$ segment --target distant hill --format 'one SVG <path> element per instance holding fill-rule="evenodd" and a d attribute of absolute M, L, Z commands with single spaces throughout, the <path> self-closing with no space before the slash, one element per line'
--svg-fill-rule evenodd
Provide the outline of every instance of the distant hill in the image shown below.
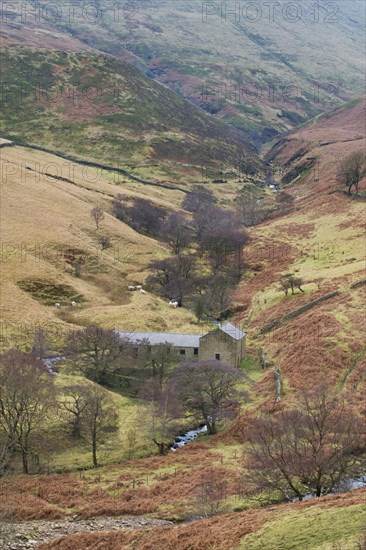
<path fill-rule="evenodd" d="M 108 53 L 135 65 L 147 75 L 161 82 L 213 115 L 242 131 L 258 146 L 284 131 L 363 92 L 365 36 L 365 13 L 363 0 L 348 0 L 344 2 L 328 2 L 324 0 L 315 3 L 305 0 L 289 3 L 282 0 L 272 5 L 264 0 L 256 2 L 202 2 L 186 0 L 141 0 L 137 2 L 117 3 L 112 0 L 97 0 L 89 10 L 77 6 L 71 16 L 66 5 L 59 0 L 35 17 L 31 14 L 22 20 L 17 7 L 13 8 L 9 5 L 3 28 L 5 40 L 31 45 L 51 45 L 57 48 L 91 48 Z M 28 6 L 39 4 L 32 0 Z"/>
<path fill-rule="evenodd" d="M 282 168 L 282 183 L 294 192 L 297 197 L 304 196 L 314 200 L 319 193 L 330 192 L 343 187 L 337 182 L 336 175 L 339 161 L 355 150 L 365 151 L 366 147 L 365 123 L 366 115 L 366 97 L 363 96 L 318 117 L 277 141 L 265 156 L 267 162 L 273 161 Z"/>
<path fill-rule="evenodd" d="M 210 173 L 211 179 L 219 178 L 221 169 L 233 169 L 240 164 L 240 170 L 254 172 L 261 168 L 261 162 L 252 148 L 245 143 L 244 137 L 160 84 L 146 77 L 129 64 L 109 56 L 86 52 L 77 52 L 37 49 L 20 46 L 9 46 L 4 49 L 2 59 L 2 135 L 17 142 L 43 146 L 53 151 L 79 158 L 97 160 L 105 164 L 123 167 L 129 172 L 143 179 L 163 181 L 200 181 Z"/>

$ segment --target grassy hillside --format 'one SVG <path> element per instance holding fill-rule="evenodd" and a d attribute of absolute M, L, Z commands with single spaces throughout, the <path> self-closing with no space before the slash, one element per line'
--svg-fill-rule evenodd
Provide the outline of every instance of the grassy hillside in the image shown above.
<path fill-rule="evenodd" d="M 322 0 L 314 6 L 306 0 L 297 1 L 295 10 L 282 0 L 271 9 L 264 1 L 255 4 L 207 2 L 145 0 L 125 4 L 116 9 L 113 1 L 101 0 L 96 3 L 99 10 L 85 13 L 80 9 L 75 10 L 74 18 L 68 16 L 67 8 L 60 2 L 61 12 L 56 13 L 54 3 L 45 17 L 27 18 L 21 36 L 17 24 L 21 20 L 17 10 L 9 8 L 9 16 L 4 25 L 5 39 L 11 42 L 59 47 L 61 36 L 70 49 L 94 48 L 126 60 L 209 112 L 244 132 L 257 144 L 272 138 L 277 130 L 282 132 L 358 93 L 363 92 L 364 54 L 365 38 L 364 34 L 365 14 L 362 0 L 355 0 L 332 4 Z"/>
<path fill-rule="evenodd" d="M 285 382 L 285 392 L 324 381 L 330 381 L 346 391 L 357 406 L 364 407 L 361 397 L 365 387 L 365 348 L 362 337 L 365 300 L 365 286 L 351 287 L 365 279 L 365 230 L 364 221 L 365 203 L 362 199 L 366 181 L 362 182 L 359 199 L 347 196 L 336 181 L 337 161 L 354 151 L 365 148 L 365 129 L 362 122 L 365 117 L 365 102 L 361 100 L 334 111 L 330 116 L 323 116 L 279 142 L 270 154 L 274 164 L 289 172 L 309 158 L 314 160 L 313 168 L 305 170 L 282 187 L 295 198 L 295 209 L 293 213 L 251 229 L 252 242 L 247 253 L 247 258 L 250 268 L 238 292 L 237 300 L 245 305 L 245 311 L 237 315 L 237 321 L 246 322 L 254 349 L 263 347 L 270 361 L 281 368 Z M 263 335 L 260 331 L 265 325 L 284 316 L 299 307 L 332 291 L 339 291 L 339 295 L 320 304 Z M 279 285 L 280 276 L 288 273 L 294 273 L 303 280 L 303 294 L 298 289 L 295 295 L 285 296 Z M 258 395 L 273 388 L 272 371 L 258 385 Z"/>
<path fill-rule="evenodd" d="M 351 287 L 364 279 L 364 202 L 337 192 L 335 161 L 364 144 L 364 103 L 356 101 L 290 134 L 269 153 L 272 163 L 287 176 L 293 170 L 298 174 L 281 185 L 294 197 L 294 212 L 249 229 L 252 240 L 245 253 L 246 270 L 234 301 L 240 306 L 234 321 L 245 325 L 248 335 L 248 355 L 242 366 L 250 376 L 245 383 L 252 399 L 243 412 L 272 406 L 274 399 L 273 365 L 280 366 L 284 382 L 282 404 L 290 403 L 296 390 L 330 381 L 364 415 L 365 407 L 364 286 Z M 145 515 L 180 521 L 189 520 L 186 525 L 143 530 L 73 534 L 57 542 L 47 543 L 42 548 L 149 548 L 176 547 L 182 550 L 272 549 L 363 550 L 361 537 L 365 518 L 365 490 L 292 504 L 261 507 L 259 502 L 242 497 L 236 479 L 243 466 L 243 417 L 212 438 L 207 436 L 166 457 L 152 456 L 141 412 L 135 401 L 112 391 L 110 397 L 119 409 L 120 432 L 102 447 L 101 461 L 105 466 L 96 470 L 37 476 L 11 476 L 1 480 L 1 517 L 11 520 L 82 518 L 101 516 Z M 187 187 L 170 188 L 142 183 L 112 171 L 85 166 L 45 152 L 19 146 L 2 148 L 2 258 L 2 346 L 28 346 L 36 324 L 54 330 L 56 344 L 62 330 L 93 323 L 130 330 L 202 331 L 189 311 L 169 309 L 166 302 L 150 294 L 128 293 L 128 283 L 145 283 L 149 260 L 169 255 L 166 246 L 133 230 L 112 216 L 111 199 L 120 193 L 126 198 L 143 197 L 172 211 L 179 209 Z M 204 514 L 201 497 L 207 471 L 212 468 L 216 479 L 227 479 L 227 489 L 217 517 L 201 519 Z M 48 455 L 50 470 L 85 468 L 91 464 L 90 453 L 83 445 L 64 448 L 60 437 L 60 447 Z M 335 289 L 339 294 L 264 334 L 262 326 Z M 304 280 L 303 291 L 286 297 L 277 285 L 282 274 L 294 272 Z M 234 179 L 227 183 L 210 185 L 222 205 L 229 205 L 235 200 L 238 183 Z M 135 460 L 127 460 L 126 428 L 132 426 L 139 433 Z M 98 204 L 107 214 L 97 231 L 89 211 Z M 80 379 L 64 369 L 56 380 L 59 386 L 78 383 Z M 314 175 L 312 169 L 296 170 L 309 156 L 324 169 Z M 37 128 L 50 123 L 42 110 L 32 107 Z M 81 275 L 76 276 L 69 257 L 84 257 Z M 261 346 L 272 366 L 262 371 L 257 358 Z M 102 252 L 97 239 L 102 234 L 111 237 L 112 247 Z M 81 56 L 66 55 L 67 67 L 80 67 Z M 55 135 L 61 128 L 54 105 L 47 105 L 49 115 L 55 116 Z M 45 79 L 51 75 L 44 63 L 43 53 L 40 59 Z M 68 146 L 65 137 L 65 151 L 81 155 L 80 151 Z M 76 309 L 69 305 L 73 298 L 79 303 Z M 53 306 L 57 300 L 62 304 L 60 311 Z M 33 130 L 23 126 L 33 140 Z"/>
<path fill-rule="evenodd" d="M 6 47 L 3 52 L 2 75 L 3 88 L 2 99 L 2 135 L 21 143 L 29 143 L 78 158 L 97 160 L 108 165 L 117 166 L 138 177 L 155 181 L 202 180 L 205 169 L 211 169 L 217 180 L 222 166 L 233 169 L 240 160 L 260 168 L 261 163 L 241 138 L 221 122 L 217 121 L 166 88 L 144 76 L 130 65 L 111 57 L 87 53 L 66 52 L 15 47 Z"/>
<path fill-rule="evenodd" d="M 62 327 L 99 323 L 106 327 L 119 327 L 126 330 L 172 330 L 193 332 L 202 330 L 194 325 L 193 315 L 184 310 L 173 310 L 162 300 L 152 295 L 128 292 L 127 287 L 130 283 L 145 283 L 147 265 L 153 259 L 166 257 L 170 252 L 155 240 L 137 233 L 112 215 L 111 199 L 120 193 L 127 198 L 142 197 L 164 206 L 168 211 L 175 209 L 184 196 L 182 192 L 144 185 L 126 178 L 121 182 L 116 174 L 68 162 L 57 156 L 17 146 L 1 149 L 2 169 L 1 188 L 2 206 L 1 227 L 2 241 L 1 268 L 2 278 L 1 299 L 2 343 L 6 348 L 16 339 L 23 341 L 29 330 L 29 338 L 36 324 L 47 325 L 56 336 Z M 89 212 L 97 204 L 107 213 L 98 232 Z M 71 257 L 84 259 L 81 276 L 77 277 L 70 261 Z M 102 252 L 98 240 L 100 235 L 109 236 L 112 246 Z M 62 304 L 60 311 L 54 307 L 55 301 Z M 73 299 L 79 304 L 73 309 L 70 304 Z"/>

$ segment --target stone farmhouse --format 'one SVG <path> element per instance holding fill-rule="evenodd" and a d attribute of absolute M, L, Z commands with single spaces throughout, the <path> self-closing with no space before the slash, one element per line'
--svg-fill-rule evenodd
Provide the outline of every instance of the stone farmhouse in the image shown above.
<path fill-rule="evenodd" d="M 219 324 L 215 329 L 204 335 L 192 334 L 145 332 L 119 332 L 120 337 L 128 340 L 133 343 L 136 355 L 138 358 L 141 348 L 152 357 L 156 351 L 158 346 L 165 344 L 174 352 L 177 361 L 190 360 L 200 360 L 215 359 L 232 366 L 238 367 L 245 354 L 245 341 L 246 333 L 231 323 Z"/>

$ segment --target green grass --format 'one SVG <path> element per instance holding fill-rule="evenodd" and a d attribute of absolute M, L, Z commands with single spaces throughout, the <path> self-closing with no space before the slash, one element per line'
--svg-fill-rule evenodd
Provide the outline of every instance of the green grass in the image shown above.
<path fill-rule="evenodd" d="M 256 382 L 263 376 L 263 372 L 259 363 L 258 358 L 250 355 L 246 355 L 244 359 L 242 360 L 241 365 L 241 369 L 249 376 L 250 380 Z"/>
<path fill-rule="evenodd" d="M 304 550 L 332 548 L 333 543 L 347 543 L 351 537 L 355 540 L 354 536 L 361 533 L 366 521 L 366 507 L 361 504 L 347 507 L 327 509 L 315 508 L 294 512 L 290 511 L 279 518 L 266 523 L 258 532 L 243 537 L 239 550 Z M 357 545 L 349 547 L 356 549 Z M 345 548 L 342 544 L 339 548 Z"/>
<path fill-rule="evenodd" d="M 150 159 L 156 166 L 150 167 L 147 179 L 152 180 L 166 179 L 178 181 L 197 180 L 202 163 L 209 165 L 224 161 L 234 166 L 237 160 L 243 153 L 251 157 L 260 169 L 262 163 L 254 152 L 248 149 L 230 128 L 156 82 L 147 78 L 127 63 L 96 54 L 67 53 L 49 50 L 36 51 L 30 48 L 12 46 L 6 48 L 3 55 L 2 78 L 5 85 L 4 92 L 2 130 L 4 135 L 11 135 L 16 142 L 43 146 L 65 155 L 74 155 L 81 159 L 97 159 L 106 164 L 120 165 L 126 162 L 147 163 Z M 21 98 L 19 90 L 25 90 Z"/>

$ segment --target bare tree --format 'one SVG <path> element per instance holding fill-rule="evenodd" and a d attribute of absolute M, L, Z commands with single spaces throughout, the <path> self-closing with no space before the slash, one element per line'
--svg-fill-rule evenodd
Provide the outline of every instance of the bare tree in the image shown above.
<path fill-rule="evenodd" d="M 104 212 L 100 207 L 96 206 L 91 210 L 91 212 L 90 214 L 96 225 L 96 229 L 99 230 L 100 223 L 104 220 L 105 216 Z"/>
<path fill-rule="evenodd" d="M 206 251 L 212 263 L 212 267 L 214 272 L 219 268 L 225 265 L 229 261 L 232 265 L 234 253 L 236 257 L 235 263 L 238 269 L 239 275 L 242 270 L 242 250 L 245 244 L 249 243 L 249 237 L 246 231 L 242 229 L 233 221 L 225 220 L 221 225 L 218 219 L 217 224 L 215 228 L 208 231 L 203 235 L 202 242 L 203 249 Z"/>
<path fill-rule="evenodd" d="M 154 352 L 151 359 L 152 368 L 152 372 L 153 378 L 157 380 L 161 388 L 166 381 L 171 367 L 174 362 L 174 357 L 171 349 L 172 344 L 168 342 L 164 342 L 164 343 L 154 346 Z"/>
<path fill-rule="evenodd" d="M 298 288 L 303 294 L 304 290 L 300 287 L 303 283 L 303 282 L 302 278 L 298 277 L 297 277 L 293 274 L 290 273 L 285 275 L 281 277 L 280 282 L 281 289 L 282 289 L 287 297 L 288 293 L 288 292 L 290 288 L 293 296 L 295 293 L 295 289 Z"/>
<path fill-rule="evenodd" d="M 135 200 L 133 206 L 129 208 L 129 223 L 135 230 L 156 236 L 160 232 L 162 221 L 166 214 L 165 210 L 155 205 L 148 200 L 139 198 Z"/>
<path fill-rule="evenodd" d="M 0 433 L 0 478 L 8 474 L 11 467 L 11 462 L 14 451 L 15 446 L 15 442 L 3 433 Z"/>
<path fill-rule="evenodd" d="M 173 379 L 181 401 L 186 410 L 191 412 L 195 416 L 197 420 L 203 422 L 207 425 L 208 433 L 213 435 L 217 430 L 217 424 L 222 418 L 234 416 L 238 409 L 239 398 L 245 399 L 247 395 L 238 393 L 237 386 L 238 382 L 244 377 L 244 373 L 238 369 L 215 360 L 185 362 L 179 365 L 175 370 L 173 374 Z"/>
<path fill-rule="evenodd" d="M 271 209 L 268 201 L 265 197 L 254 195 L 256 194 L 245 192 L 240 192 L 237 197 L 236 204 L 237 209 L 240 214 L 242 223 L 246 227 L 250 227 L 259 224 L 270 216 Z"/>
<path fill-rule="evenodd" d="M 305 391 L 300 395 L 295 409 L 282 410 L 274 414 L 266 415 L 253 420 L 247 436 L 251 447 L 245 465 L 244 483 L 249 493 L 254 494 L 261 492 L 280 495 L 288 501 L 296 497 L 301 501 L 308 493 L 318 497 L 331 493 L 346 477 L 359 475 L 364 465 L 365 439 L 364 427 L 354 411 L 346 404 L 344 399 L 325 387 L 312 391 Z"/>
<path fill-rule="evenodd" d="M 69 424 L 71 436 L 78 439 L 81 438 L 83 416 L 87 406 L 87 399 L 90 393 L 86 385 L 76 385 L 63 388 L 64 397 L 61 402 L 61 406 L 64 414 Z"/>
<path fill-rule="evenodd" d="M 91 326 L 84 329 L 71 332 L 68 338 L 67 348 L 74 366 L 84 374 L 96 382 L 102 384 L 107 382 L 108 374 L 114 370 L 118 358 L 125 356 L 129 353 L 129 344 L 122 342 L 118 335 L 114 330 L 104 329 L 98 326 Z"/>
<path fill-rule="evenodd" d="M 192 291 L 192 282 L 195 275 L 196 263 L 193 255 L 180 255 L 176 257 L 163 260 L 159 260 L 152 262 L 150 266 L 156 273 L 148 278 L 148 283 L 157 289 L 160 294 L 165 297 L 171 299 L 176 299 L 181 307 L 185 299 Z"/>
<path fill-rule="evenodd" d="M 82 430 L 82 435 L 91 446 L 93 466 L 98 467 L 98 461 L 97 457 L 99 448 L 109 434 L 118 430 L 118 413 L 108 392 L 99 386 L 95 384 L 92 386 L 88 386 L 85 395 L 86 405 L 83 413 Z"/>
<path fill-rule="evenodd" d="M 223 504 L 227 495 L 227 482 L 220 470 L 214 468 L 210 468 L 202 473 L 196 495 L 197 507 L 198 514 L 208 517 L 222 513 Z"/>
<path fill-rule="evenodd" d="M 126 223 L 129 223 L 130 219 L 129 218 L 129 207 L 123 202 L 124 200 L 123 196 L 119 193 L 112 201 L 112 206 L 113 212 L 116 218 Z"/>
<path fill-rule="evenodd" d="M 0 355 L 0 426 L 7 438 L 9 452 L 20 451 L 22 458 L 23 470 L 25 474 L 29 473 L 29 458 L 32 448 L 32 435 L 44 425 L 55 406 L 56 398 L 56 392 L 54 384 L 54 378 L 47 370 L 44 364 L 33 355 L 16 350 L 11 350 Z"/>
<path fill-rule="evenodd" d="M 135 428 L 130 428 L 127 432 L 127 456 L 128 460 L 132 459 L 135 453 L 137 442 L 137 429 Z"/>
<path fill-rule="evenodd" d="M 194 302 L 194 312 L 197 319 L 197 322 L 200 323 L 204 317 L 205 313 L 205 303 L 203 295 L 199 295 L 195 297 Z"/>
<path fill-rule="evenodd" d="M 210 205 L 214 205 L 217 201 L 212 192 L 212 191 L 200 185 L 194 187 L 190 192 L 186 194 L 181 207 L 190 212 L 195 212 Z"/>
<path fill-rule="evenodd" d="M 112 245 L 110 237 L 106 235 L 103 235 L 99 237 L 98 241 L 102 251 L 108 249 L 112 247 Z"/>
<path fill-rule="evenodd" d="M 235 287 L 235 282 L 226 272 L 222 272 L 210 278 L 210 283 L 204 296 L 205 310 L 206 313 L 215 319 L 222 319 L 228 311 L 231 303 L 233 291 Z"/>
<path fill-rule="evenodd" d="M 187 223 L 183 215 L 179 213 L 173 213 L 166 219 L 162 225 L 161 230 L 161 234 L 162 238 L 168 242 L 172 250 L 173 254 L 178 255 L 181 253 L 182 249 L 186 247 L 189 244 L 190 238 L 189 232 L 187 227 Z"/>
<path fill-rule="evenodd" d="M 160 385 L 155 378 L 151 378 L 145 383 L 140 392 L 139 396 L 145 406 L 146 425 L 152 441 L 156 444 L 160 455 L 165 455 L 168 450 L 173 437 L 177 430 L 177 418 L 182 414 L 174 384 L 170 384 Z"/>
<path fill-rule="evenodd" d="M 42 327 L 37 327 L 34 333 L 34 339 L 33 343 L 32 352 L 37 358 L 41 360 L 45 358 L 51 352 L 52 348 L 49 337 L 46 330 Z"/>
<path fill-rule="evenodd" d="M 364 151 L 360 150 L 352 153 L 345 158 L 340 162 L 339 168 L 337 174 L 337 180 L 348 188 L 348 194 L 351 195 L 352 188 L 355 187 L 355 192 L 357 195 L 359 188 L 359 184 L 362 179 L 366 174 L 366 159 Z"/>

